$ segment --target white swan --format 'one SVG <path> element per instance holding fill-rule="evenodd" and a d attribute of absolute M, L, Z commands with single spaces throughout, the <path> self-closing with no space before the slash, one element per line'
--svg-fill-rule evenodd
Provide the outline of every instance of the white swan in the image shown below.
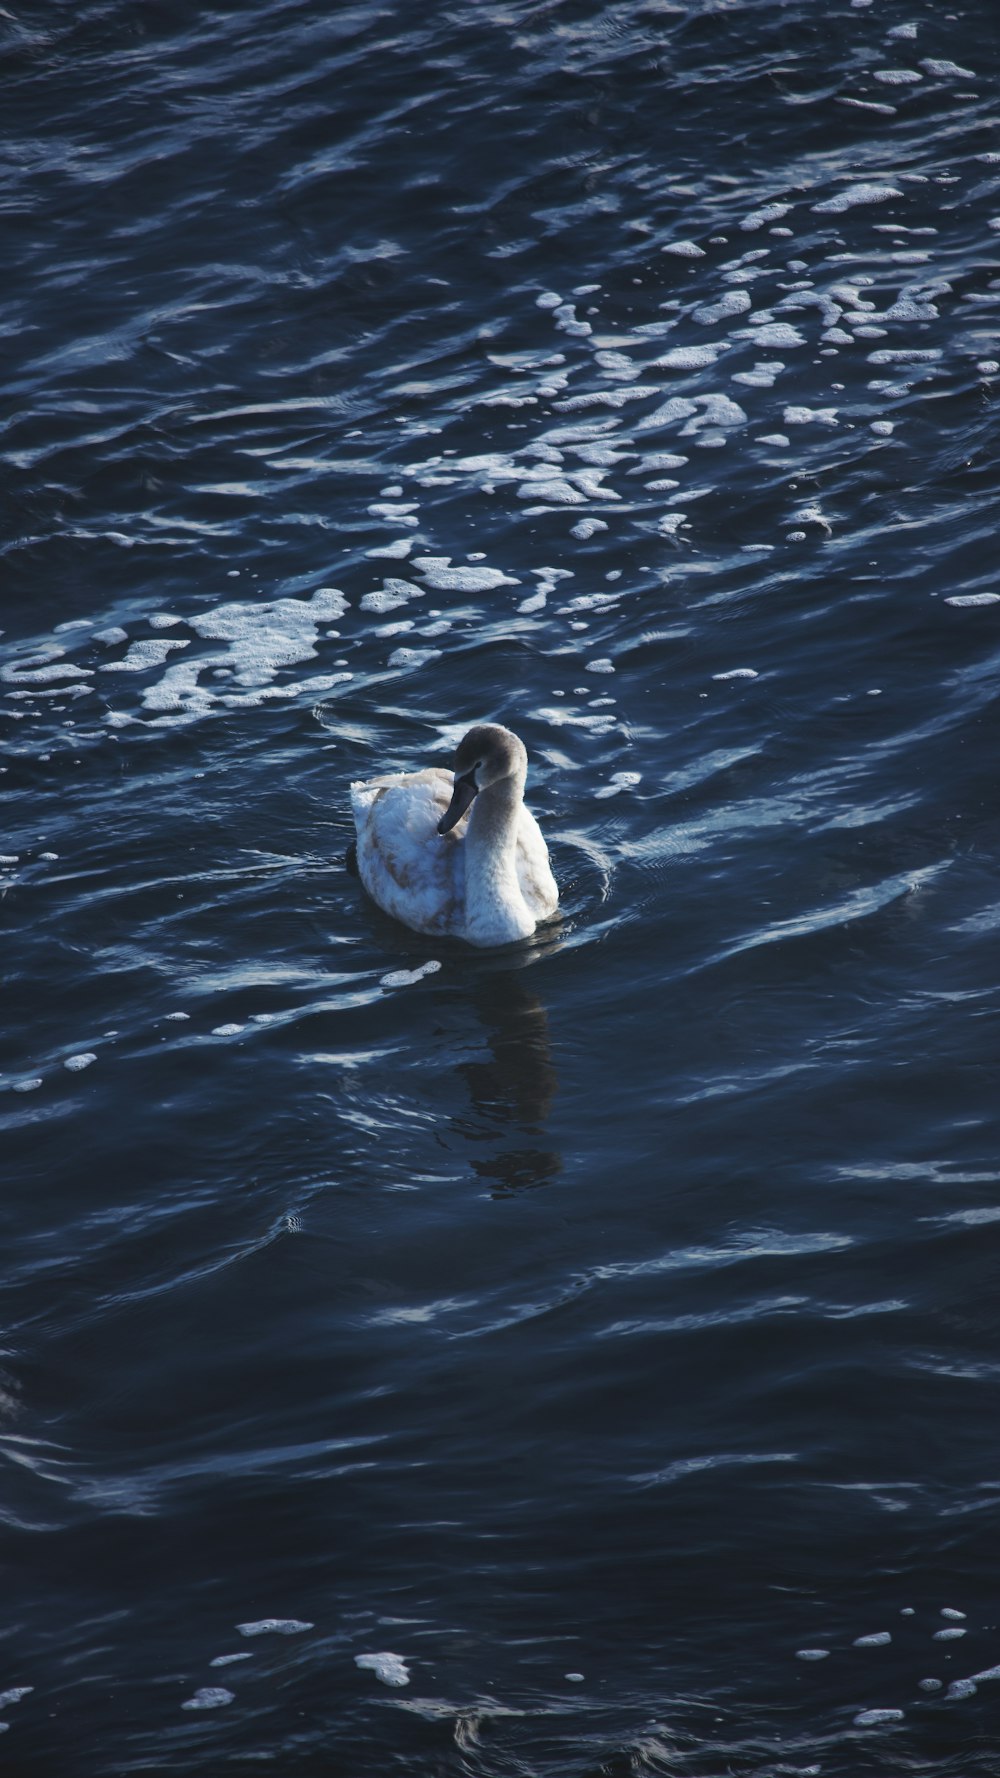
<path fill-rule="evenodd" d="M 487 724 L 471 728 L 457 748 L 454 775 L 438 767 L 351 783 L 351 799 L 357 834 L 357 866 L 364 887 L 382 909 L 416 931 L 457 936 L 479 946 L 495 946 L 526 938 L 558 908 L 558 892 L 541 831 L 522 801 L 527 769 L 527 753 L 519 738 L 501 725 Z"/>

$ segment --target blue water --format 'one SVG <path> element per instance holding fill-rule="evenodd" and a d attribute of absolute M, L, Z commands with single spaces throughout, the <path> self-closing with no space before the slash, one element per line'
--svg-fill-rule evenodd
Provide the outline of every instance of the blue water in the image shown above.
<path fill-rule="evenodd" d="M 18 1778 L 277 1771 L 284 1777 L 669 1778 L 995 1774 L 1000 1664 L 998 1398 L 998 493 L 1000 489 L 1000 17 L 925 0 L 364 4 L 264 0 L 252 7 L 47 0 L 0 14 L 4 72 L 2 518 L 3 1271 L 0 1277 L 0 1764 Z M 377 911 L 347 869 L 350 779 L 447 761 L 465 727 L 502 719 L 529 748 L 529 790 L 562 890 L 562 920 L 499 953 L 418 937 Z"/>

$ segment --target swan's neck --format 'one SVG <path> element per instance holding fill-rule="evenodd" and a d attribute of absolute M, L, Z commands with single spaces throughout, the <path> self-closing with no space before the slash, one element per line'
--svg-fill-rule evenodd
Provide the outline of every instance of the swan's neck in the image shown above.
<path fill-rule="evenodd" d="M 527 908 L 518 883 L 516 860 L 518 820 L 523 800 L 524 773 L 502 779 L 481 791 L 473 804 L 464 843 L 466 916 L 468 925 L 481 935 L 479 942 L 502 943 L 531 934 L 536 923 Z"/>

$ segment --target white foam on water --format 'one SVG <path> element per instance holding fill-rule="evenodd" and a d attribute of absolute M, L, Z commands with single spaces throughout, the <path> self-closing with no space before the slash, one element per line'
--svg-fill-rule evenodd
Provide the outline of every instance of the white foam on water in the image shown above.
<path fill-rule="evenodd" d="M 381 559 L 402 559 L 408 556 L 413 546 L 413 539 L 405 538 L 392 541 L 385 545 L 370 549 L 365 552 L 366 558 Z"/>
<path fill-rule="evenodd" d="M 128 641 L 127 633 L 122 627 L 114 626 L 94 632 L 94 639 L 108 646 L 119 644 Z"/>
<path fill-rule="evenodd" d="M 665 244 L 661 249 L 662 252 L 681 257 L 694 258 L 705 257 L 705 251 L 693 241 L 686 239 Z"/>
<path fill-rule="evenodd" d="M 763 362 L 756 365 L 753 370 L 735 373 L 733 380 L 746 386 L 766 388 L 772 387 L 778 375 L 785 368 L 784 364 Z"/>
<path fill-rule="evenodd" d="M 268 1618 L 235 1625 L 238 1632 L 246 1637 L 253 1637 L 264 1634 L 276 1633 L 284 1635 L 299 1634 L 315 1628 L 314 1623 L 293 1619 Z"/>
<path fill-rule="evenodd" d="M 973 1679 L 961 1679 L 951 1683 L 946 1693 L 947 1699 L 961 1699 L 975 1695 L 979 1689 Z"/>
<path fill-rule="evenodd" d="M 92 677 L 92 671 L 74 666 L 70 663 L 51 663 L 38 666 L 36 656 L 34 661 L 29 661 L 23 664 L 11 662 L 0 668 L 0 680 L 17 685 L 33 685 L 49 683 L 61 680 L 77 680 Z"/>
<path fill-rule="evenodd" d="M 391 972 L 380 978 L 380 986 L 386 989 L 410 986 L 424 978 L 439 971 L 442 966 L 438 960 L 430 960 L 421 966 L 411 971 L 402 970 Z"/>
<path fill-rule="evenodd" d="M 585 1675 L 578 1672 L 568 1672 L 563 1677 L 568 1681 L 574 1683 L 583 1683 L 585 1679 Z"/>
<path fill-rule="evenodd" d="M 837 418 L 838 410 L 834 407 L 813 409 L 803 406 L 789 406 L 784 409 L 783 420 L 786 425 L 802 425 L 815 422 L 835 427 L 839 422 Z"/>
<path fill-rule="evenodd" d="M 640 469 L 643 474 L 654 471 L 679 468 L 687 464 L 690 460 L 688 456 L 667 452 L 651 452 L 642 454 Z"/>
<path fill-rule="evenodd" d="M 943 1680 L 931 1677 L 919 1680 L 919 1689 L 928 1693 L 937 1691 L 943 1689 Z"/>
<path fill-rule="evenodd" d="M 518 579 L 499 570 L 480 566 L 450 567 L 450 558 L 425 558 L 414 558 L 413 566 L 424 576 L 432 590 L 471 593 L 488 591 L 500 586 L 521 584 Z"/>
<path fill-rule="evenodd" d="M 600 531 L 606 531 L 608 527 L 606 522 L 595 518 L 582 518 L 571 529 L 571 534 L 584 542 Z"/>
<path fill-rule="evenodd" d="M 887 85 L 905 85 L 919 82 L 924 78 L 917 70 L 907 69 L 880 69 L 874 71 L 874 78 L 881 83 Z"/>
<path fill-rule="evenodd" d="M 916 23 L 908 22 L 890 28 L 886 34 L 889 39 L 916 39 L 918 32 Z"/>
<path fill-rule="evenodd" d="M 403 646 L 397 649 L 389 656 L 387 665 L 391 668 L 418 667 L 435 658 L 439 658 L 442 650 L 433 648 L 411 648 Z"/>
<path fill-rule="evenodd" d="M 687 369 L 696 369 L 713 365 L 727 348 L 724 343 L 700 346 L 678 347 L 651 361 L 650 368 Z"/>
<path fill-rule="evenodd" d="M 355 1664 L 361 1669 L 372 1671 L 383 1684 L 394 1687 L 403 1687 L 410 1683 L 410 1673 L 402 1657 L 390 1652 L 381 1652 L 355 1656 Z"/>
<path fill-rule="evenodd" d="M 960 1639 L 966 1635 L 967 1631 L 963 1628 L 952 1626 L 953 1627 L 944 1628 L 933 1633 L 933 1639 L 939 1641 L 948 1641 Z"/>
<path fill-rule="evenodd" d="M 43 1081 L 42 1077 L 31 1077 L 13 1083 L 13 1091 L 20 1093 L 28 1093 L 37 1090 L 43 1085 Z"/>
<path fill-rule="evenodd" d="M 870 1709 L 861 1712 L 854 1717 L 854 1726 L 863 1727 L 875 1726 L 904 1720 L 904 1712 L 900 1709 Z"/>
<path fill-rule="evenodd" d="M 746 232 L 753 232 L 771 223 L 778 221 L 786 215 L 792 207 L 789 203 L 774 202 L 750 213 L 741 220 L 740 229 Z"/>
<path fill-rule="evenodd" d="M 984 375 L 992 375 L 1000 371 L 1000 361 L 992 360 L 982 360 L 977 362 L 976 367 L 977 372 Z"/>
<path fill-rule="evenodd" d="M 96 1054 L 91 1052 L 80 1052 L 66 1058 L 63 1065 L 65 1069 L 71 1072 L 81 1072 L 98 1060 Z M 4 1701 L 0 1697 L 0 1705 Z"/>
<path fill-rule="evenodd" d="M 835 195 L 812 206 L 813 212 L 823 214 L 838 214 L 860 205 L 878 204 L 905 195 L 898 187 L 862 182 L 847 187 Z"/>
<path fill-rule="evenodd" d="M 8 1689 L 0 1693 L 0 1708 L 17 1703 L 35 1689 L 33 1686 L 22 1686 Z"/>
<path fill-rule="evenodd" d="M 222 1667 L 253 1658 L 250 1651 L 241 1652 L 226 1654 L 215 1657 L 210 1661 L 209 1665 L 214 1668 Z"/>
<path fill-rule="evenodd" d="M 132 642 L 126 655 L 121 660 L 105 664 L 101 670 L 105 672 L 145 672 L 164 664 L 171 652 L 189 647 L 191 641 L 183 639 L 145 639 Z"/>
<path fill-rule="evenodd" d="M 731 339 L 741 341 L 746 340 L 760 348 L 790 348 L 801 347 L 807 344 L 805 337 L 797 328 L 788 323 L 764 321 L 757 325 L 753 324 L 733 331 Z"/>
<path fill-rule="evenodd" d="M 194 1697 L 184 1702 L 180 1708 L 190 1711 L 214 1709 L 226 1706 L 234 1700 L 235 1694 L 225 1688 L 219 1687 L 206 1687 L 197 1689 Z"/>
<path fill-rule="evenodd" d="M 961 595 L 952 595 L 945 598 L 944 603 L 954 606 L 963 607 L 975 607 L 989 605 L 1000 601 L 1000 594 L 985 592 L 984 593 Z"/>
<path fill-rule="evenodd" d="M 950 1608 L 946 1607 L 941 1609 L 940 1615 L 951 1620 L 965 1620 L 967 1616 L 966 1613 L 956 1608 Z"/>
<path fill-rule="evenodd" d="M 870 430 L 875 434 L 879 436 L 890 436 L 894 433 L 895 427 L 893 422 L 882 420 L 871 422 Z"/>
<path fill-rule="evenodd" d="M 853 1647 L 869 1647 L 884 1646 L 890 1644 L 892 1640 L 891 1632 L 883 1631 L 864 1635 L 854 1639 Z"/>
<path fill-rule="evenodd" d="M 402 607 L 412 599 L 426 597 L 425 590 L 407 581 L 396 578 L 386 578 L 382 587 L 367 594 L 360 600 L 360 609 L 378 614 L 382 614 Z"/>
<path fill-rule="evenodd" d="M 756 442 L 780 448 L 790 448 L 790 440 L 787 435 L 779 433 L 761 435 Z"/>
<path fill-rule="evenodd" d="M 615 669 L 610 659 L 606 658 L 599 658 L 586 663 L 586 671 L 598 674 L 610 674 L 614 673 Z"/>
<path fill-rule="evenodd" d="M 577 488 L 565 480 L 539 480 L 526 482 L 517 489 L 517 495 L 521 500 L 543 501 L 549 504 L 579 505 L 586 502 L 586 496 Z"/>
<path fill-rule="evenodd" d="M 972 1678 L 977 1682 L 1000 1680 L 1000 1665 L 973 1674 Z"/>
<path fill-rule="evenodd" d="M 796 1659 L 808 1662 L 817 1662 L 829 1658 L 830 1650 L 823 1648 L 804 1648 L 796 1651 Z"/>
<path fill-rule="evenodd" d="M 920 67 L 934 77 L 943 78 L 976 79 L 974 72 L 951 61 L 932 58 L 921 58 Z"/>
<path fill-rule="evenodd" d="M 191 1014 L 181 1011 L 175 1011 L 165 1015 L 166 1019 L 170 1021 L 186 1021 L 190 1020 Z"/>
<path fill-rule="evenodd" d="M 720 681 L 725 681 L 739 679 L 754 679 L 759 676 L 758 671 L 750 668 L 736 668 L 716 673 L 712 675 L 713 680 Z"/>
<path fill-rule="evenodd" d="M 752 307 L 751 298 L 748 291 L 741 289 L 736 289 L 727 292 L 715 302 L 695 308 L 692 312 L 692 319 L 702 325 L 708 326 L 731 317 L 747 313 Z"/>
<path fill-rule="evenodd" d="M 225 1036 L 240 1034 L 246 1027 L 242 1024 L 231 1022 L 212 1029 L 212 1035 Z"/>
<path fill-rule="evenodd" d="M 536 299 L 536 306 L 543 310 L 554 309 L 558 308 L 563 299 L 559 294 L 551 291 L 547 291 L 541 293 Z"/>

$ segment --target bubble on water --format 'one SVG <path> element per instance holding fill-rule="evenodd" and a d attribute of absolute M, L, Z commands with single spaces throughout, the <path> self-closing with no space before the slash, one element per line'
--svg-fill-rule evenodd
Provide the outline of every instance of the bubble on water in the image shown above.
<path fill-rule="evenodd" d="M 315 1628 L 314 1623 L 293 1619 L 267 1618 L 235 1625 L 238 1632 L 246 1637 L 254 1637 L 265 1634 L 275 1633 L 285 1635 L 299 1634 Z"/>
<path fill-rule="evenodd" d="M 806 1662 L 817 1662 L 829 1658 L 830 1650 L 823 1648 L 804 1648 L 796 1651 L 796 1658 Z"/>
<path fill-rule="evenodd" d="M 410 986 L 424 978 L 441 970 L 442 966 L 438 960 L 429 960 L 425 963 L 412 971 L 402 970 L 391 972 L 380 978 L 380 986 L 386 989 Z"/>
<path fill-rule="evenodd" d="M 862 1727 L 877 1726 L 883 1724 L 904 1720 L 904 1712 L 899 1709 L 870 1709 L 861 1712 L 855 1716 L 854 1721 L 855 1726 Z"/>
<path fill-rule="evenodd" d="M 667 243 L 661 248 L 661 252 L 688 258 L 696 258 L 705 257 L 705 251 L 694 242 L 687 239 Z"/>
<path fill-rule="evenodd" d="M 812 206 L 813 212 L 823 214 L 839 214 L 859 205 L 879 204 L 904 195 L 899 187 L 861 182 L 849 186 L 833 196 Z"/>
<path fill-rule="evenodd" d="M 197 1690 L 194 1697 L 184 1702 L 180 1708 L 190 1711 L 216 1709 L 229 1704 L 234 1700 L 235 1694 L 225 1688 L 219 1687 L 204 1687 Z"/>
<path fill-rule="evenodd" d="M 410 1673 L 402 1657 L 390 1652 L 355 1655 L 355 1664 L 361 1669 L 372 1671 L 383 1684 L 393 1687 L 403 1687 L 410 1683 Z"/>
<path fill-rule="evenodd" d="M 892 1640 L 891 1632 L 883 1631 L 864 1635 L 854 1639 L 853 1647 L 869 1647 L 884 1646 L 890 1644 Z"/>
<path fill-rule="evenodd" d="M 72 1072 L 79 1072 L 85 1070 L 97 1060 L 96 1054 L 91 1052 L 80 1052 L 67 1057 L 64 1062 L 64 1068 Z"/>

